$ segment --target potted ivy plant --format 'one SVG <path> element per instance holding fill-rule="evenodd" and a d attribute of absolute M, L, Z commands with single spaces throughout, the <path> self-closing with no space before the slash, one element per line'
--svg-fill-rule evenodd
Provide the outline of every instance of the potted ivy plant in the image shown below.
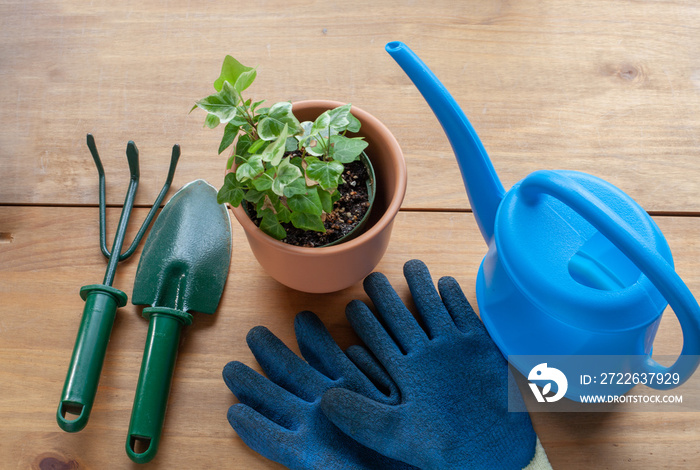
<path fill-rule="evenodd" d="M 227 203 L 245 232 L 253 253 L 266 271 L 281 283 L 298 290 L 319 293 L 340 290 L 360 280 L 374 268 L 386 250 L 394 218 L 400 208 L 406 189 L 406 169 L 401 150 L 392 134 L 374 117 L 354 106 L 333 101 L 278 102 L 267 108 L 264 102 L 244 98 L 242 94 L 255 80 L 257 69 L 243 65 L 231 56 L 226 56 L 218 79 L 213 83 L 216 92 L 198 101 L 192 109 L 200 108 L 206 111 L 205 125 L 210 128 L 225 125 L 218 153 L 231 149 L 223 185 L 218 194 L 219 203 Z"/>

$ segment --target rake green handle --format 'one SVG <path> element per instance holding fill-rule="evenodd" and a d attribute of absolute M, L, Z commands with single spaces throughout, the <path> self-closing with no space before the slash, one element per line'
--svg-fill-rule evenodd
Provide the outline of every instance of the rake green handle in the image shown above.
<path fill-rule="evenodd" d="M 130 459 L 137 463 L 146 463 L 153 459 L 157 452 L 164 420 L 175 365 L 182 326 L 192 324 L 192 314 L 178 310 L 164 307 L 148 307 L 143 310 L 143 316 L 149 319 L 149 328 L 132 410 L 126 444 L 126 452 Z"/>
<path fill-rule="evenodd" d="M 83 286 L 79 293 L 85 301 L 83 313 L 56 416 L 58 424 L 65 432 L 78 432 L 86 426 L 94 401 L 109 339 L 118 307 L 126 305 L 127 297 L 124 292 L 106 285 L 97 284 Z M 78 417 L 69 420 L 70 415 Z"/>

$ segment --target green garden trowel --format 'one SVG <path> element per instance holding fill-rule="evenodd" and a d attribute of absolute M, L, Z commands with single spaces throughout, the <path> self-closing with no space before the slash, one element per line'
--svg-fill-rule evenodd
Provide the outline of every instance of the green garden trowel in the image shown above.
<path fill-rule="evenodd" d="M 218 306 L 229 270 L 232 243 L 230 219 L 226 207 L 217 203 L 217 190 L 204 181 L 196 180 L 186 185 L 175 194 L 165 206 L 156 220 L 146 241 L 136 274 L 132 299 L 132 304 L 147 305 L 142 314 L 150 323 L 133 405 L 125 451 L 134 462 L 143 463 L 150 461 L 157 453 L 179 344 L 181 327 L 192 323 L 192 311 L 213 315 Z"/>

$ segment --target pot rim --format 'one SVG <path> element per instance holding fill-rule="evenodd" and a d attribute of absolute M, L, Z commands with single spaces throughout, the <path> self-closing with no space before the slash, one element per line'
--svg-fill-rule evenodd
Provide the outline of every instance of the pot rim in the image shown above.
<path fill-rule="evenodd" d="M 332 253 L 347 251 L 366 242 L 378 236 L 392 223 L 402 204 L 405 195 L 407 184 L 407 171 L 404 158 L 399 158 L 398 163 L 398 172 L 394 176 L 398 184 L 384 213 L 376 223 L 360 235 L 346 242 L 331 246 L 313 247 L 302 247 L 285 243 L 271 237 L 260 230 L 247 215 L 241 205 L 234 207 L 227 203 L 236 218 L 249 236 L 253 236 L 260 242 L 301 255 L 312 257 L 325 256 Z M 364 123 L 380 129 L 381 133 L 387 136 L 387 143 L 391 148 L 392 153 L 403 156 L 401 149 L 395 137 L 384 124 L 371 114 L 353 105 L 350 112 Z M 347 103 L 331 100 L 303 100 L 293 102 L 292 105 L 303 105 L 309 107 L 327 107 L 329 110 Z"/>

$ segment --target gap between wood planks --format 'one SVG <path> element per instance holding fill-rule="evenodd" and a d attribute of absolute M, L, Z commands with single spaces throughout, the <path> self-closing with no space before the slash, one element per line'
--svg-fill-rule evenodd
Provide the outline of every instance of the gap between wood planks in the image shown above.
<path fill-rule="evenodd" d="M 98 208 L 100 204 L 95 204 L 91 203 L 87 204 L 46 203 L 45 203 L 0 203 L 0 208 L 5 207 L 54 207 L 77 208 Z M 400 208 L 400 212 L 427 212 L 432 213 L 436 212 L 451 213 L 473 213 L 472 209 L 468 208 L 437 208 L 404 207 Z M 651 217 L 700 217 L 700 212 L 696 211 L 646 211 Z M 134 204 L 134 208 L 141 208 L 150 209 L 152 206 L 145 204 Z M 106 208 L 122 208 L 123 204 L 106 204 Z M 159 206 L 164 208 L 164 203 Z"/>

